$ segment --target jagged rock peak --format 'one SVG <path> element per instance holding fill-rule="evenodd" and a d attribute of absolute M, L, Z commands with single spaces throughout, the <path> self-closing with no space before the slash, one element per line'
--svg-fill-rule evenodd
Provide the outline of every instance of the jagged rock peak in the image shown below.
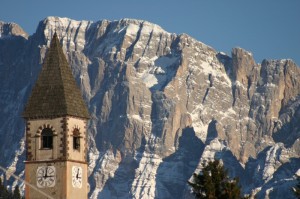
<path fill-rule="evenodd" d="M 3 38 L 11 36 L 21 36 L 27 39 L 28 38 L 28 34 L 18 25 L 15 23 L 8 23 L 1 21 L 0 22 L 0 38 Z"/>
<path fill-rule="evenodd" d="M 233 54 L 242 54 L 250 56 L 253 56 L 252 52 L 246 50 L 240 47 L 236 47 L 232 49 Z"/>
<path fill-rule="evenodd" d="M 51 39 L 56 31 L 58 38 L 63 40 L 63 46 L 65 42 L 69 43 L 72 39 L 73 40 L 71 44 L 72 45 L 76 45 L 74 44 L 78 42 L 80 44 L 75 44 L 80 46 L 84 45 L 85 41 L 78 41 L 75 39 L 79 36 L 80 37 L 82 33 L 84 34 L 89 25 L 93 22 L 91 21 L 84 21 L 86 20 L 79 21 L 67 18 L 56 17 L 54 16 L 49 16 L 40 22 L 38 27 L 37 30 L 38 33 L 42 32 L 43 33 L 48 47 L 50 44 Z M 81 39 L 84 40 L 84 38 Z"/>
<path fill-rule="evenodd" d="M 40 22 L 39 25 L 38 30 L 42 31 L 49 47 L 50 43 L 49 42 L 53 36 L 54 32 L 57 32 L 59 38 L 63 40 L 63 46 L 66 40 L 75 39 L 78 37 L 78 33 L 85 35 L 88 30 L 92 28 L 97 28 L 101 35 L 101 31 L 107 31 L 107 29 L 110 25 L 109 31 L 120 35 L 127 36 L 134 38 L 137 38 L 141 35 L 166 35 L 170 36 L 174 38 L 178 37 L 184 43 L 197 43 L 210 49 L 214 49 L 213 48 L 199 41 L 185 33 L 179 34 L 172 33 L 168 32 L 158 25 L 148 21 L 135 19 L 126 18 L 118 20 L 111 21 L 107 20 L 100 20 L 96 22 L 83 20 L 79 21 L 67 18 L 63 18 L 54 16 L 49 16 Z"/>
<path fill-rule="evenodd" d="M 245 86 L 250 82 L 249 78 L 254 75 L 255 76 L 257 76 L 255 69 L 256 67 L 257 69 L 257 65 L 253 57 L 252 53 L 245 50 L 241 48 L 233 48 L 232 51 L 233 67 L 235 80 L 240 82 L 241 83 Z M 250 81 L 253 82 L 253 80 Z"/>
<path fill-rule="evenodd" d="M 49 35 L 49 37 L 53 35 L 55 31 L 60 32 L 68 31 L 72 31 L 73 28 L 87 28 L 89 24 L 93 23 L 95 22 L 91 21 L 87 21 L 85 20 L 79 21 L 67 18 L 56 17 L 54 16 L 50 16 L 41 21 L 40 26 L 43 25 L 45 30 L 49 30 L 48 31 L 53 34 Z M 114 23 L 115 24 L 119 24 L 119 28 L 123 30 L 124 27 L 127 27 L 128 31 L 127 29 L 128 34 L 130 34 L 130 30 L 133 31 L 135 27 L 133 27 L 134 25 L 139 26 L 148 27 L 150 31 L 156 31 L 164 33 L 168 33 L 166 31 L 159 26 L 153 23 L 143 20 L 125 18 L 123 19 L 111 21 L 107 20 L 101 20 L 94 23 L 106 24 Z M 48 32 L 44 34 L 48 36 Z"/>
<path fill-rule="evenodd" d="M 123 18 L 125 19 L 115 20 L 112 22 L 123 24 L 127 26 L 128 25 L 132 24 L 140 26 L 142 25 L 143 26 L 148 27 L 152 29 L 154 29 L 154 26 L 156 30 L 160 32 L 165 32 L 166 34 L 166 31 L 158 25 L 145 20 L 141 20 L 128 18 Z"/>

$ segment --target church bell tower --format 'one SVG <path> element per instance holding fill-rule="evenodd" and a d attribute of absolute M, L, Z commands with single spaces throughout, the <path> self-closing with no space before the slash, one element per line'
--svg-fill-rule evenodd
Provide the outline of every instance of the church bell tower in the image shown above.
<path fill-rule="evenodd" d="M 44 199 L 48 198 L 61 199 L 87 199 L 88 193 L 87 158 L 87 122 L 89 118 L 88 110 L 73 76 L 73 75 L 58 39 L 56 32 L 53 37 L 47 53 L 40 73 L 24 111 L 23 116 L 26 121 L 26 145 L 25 180 L 33 186 L 26 185 L 25 190 L 25 199 Z"/>

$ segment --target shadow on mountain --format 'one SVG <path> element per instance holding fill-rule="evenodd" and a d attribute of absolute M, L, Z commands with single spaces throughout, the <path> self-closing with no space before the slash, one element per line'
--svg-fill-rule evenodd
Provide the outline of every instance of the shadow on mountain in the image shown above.
<path fill-rule="evenodd" d="M 129 102 L 129 88 L 127 84 L 122 80 L 126 78 L 126 66 L 116 63 L 113 67 L 105 69 L 104 74 L 107 77 L 101 83 L 101 87 L 97 94 L 91 99 L 90 103 L 90 107 L 100 107 L 95 110 L 90 111 L 101 119 L 97 124 L 97 128 L 98 132 L 95 139 L 98 149 L 104 151 L 111 148 L 117 149 L 121 150 L 124 146 L 124 139 L 126 135 L 126 129 L 129 124 L 128 118 L 126 117 L 127 113 L 127 109 Z"/>
<path fill-rule="evenodd" d="M 291 189 L 294 185 L 295 187 L 296 180 L 281 180 L 284 179 L 292 179 L 295 174 L 299 168 L 300 162 L 300 158 L 291 158 L 289 162 L 282 164 L 276 171 L 273 175 L 273 178 L 268 181 L 257 194 L 257 198 L 266 198 L 279 199 L 283 198 L 287 199 L 291 199 L 295 198 L 294 194 L 293 194 Z M 269 196 L 267 196 L 267 191 L 268 193 Z"/>
<path fill-rule="evenodd" d="M 216 128 L 217 120 L 213 119 L 209 124 L 208 126 L 207 135 L 205 143 L 207 145 L 209 145 L 210 142 L 218 136 L 217 130 Z"/>
<path fill-rule="evenodd" d="M 205 144 L 196 136 L 193 128 L 188 127 L 182 130 L 182 135 L 179 139 L 179 144 L 178 148 L 175 153 L 163 159 L 163 161 L 160 165 L 157 170 L 156 177 L 156 189 L 155 198 L 173 198 L 183 198 L 184 193 L 187 186 L 187 182 L 194 172 L 198 164 L 203 152 Z"/>
<path fill-rule="evenodd" d="M 246 165 L 243 177 L 240 177 L 242 184 L 242 186 L 244 193 L 250 194 L 252 190 L 256 188 L 261 187 L 260 191 L 256 195 L 257 198 L 289 198 L 294 198 L 290 192 L 290 188 L 295 182 L 288 180 L 282 180 L 284 179 L 291 179 L 296 172 L 299 168 L 300 162 L 300 158 L 292 158 L 287 162 L 283 164 L 273 173 L 267 173 L 273 170 L 268 170 L 265 166 L 269 163 L 266 163 L 267 155 L 271 148 L 271 145 L 259 153 L 256 159 L 250 157 Z M 265 194 L 269 191 L 269 197 Z M 268 180 L 268 174 L 271 177 Z"/>
<path fill-rule="evenodd" d="M 222 63 L 224 65 L 226 73 L 233 83 L 233 81 L 235 81 L 232 73 L 233 73 L 232 69 L 233 67 L 232 63 L 232 59 L 231 57 L 227 55 L 222 53 L 218 53 L 216 56 L 220 63 Z"/>
<path fill-rule="evenodd" d="M 134 181 L 135 171 L 135 170 L 138 166 L 140 164 L 132 159 L 127 161 L 122 161 L 119 165 L 117 170 L 115 171 L 114 176 L 106 181 L 102 191 L 99 193 L 98 198 L 132 198 L 132 196 L 130 192 L 131 190 L 132 182 Z"/>
<path fill-rule="evenodd" d="M 243 177 L 243 181 L 242 188 L 243 186 L 243 191 L 247 193 L 250 193 L 251 189 L 255 188 L 256 187 L 262 186 L 264 182 L 263 183 L 262 177 L 263 179 L 263 169 L 265 166 L 265 164 L 267 153 L 270 150 L 271 146 L 270 146 L 268 147 L 267 147 L 257 155 L 256 159 L 249 157 L 248 161 L 245 166 L 245 171 Z"/>
<path fill-rule="evenodd" d="M 284 123 L 283 125 L 277 121 L 275 122 L 274 123 L 274 131 L 272 136 L 275 142 L 280 142 L 284 143 L 285 147 L 287 148 L 291 147 L 300 136 L 299 137 L 300 126 L 299 122 L 300 116 L 300 96 L 298 96 L 296 100 L 293 102 L 289 102 L 289 103 L 285 108 L 280 111 L 280 115 L 279 119 Z"/>
<path fill-rule="evenodd" d="M 227 169 L 229 173 L 228 173 L 230 177 L 239 177 L 243 175 L 244 169 L 241 165 L 237 158 L 235 157 L 231 151 L 227 150 L 222 152 L 217 152 L 215 155 L 215 159 L 221 159 L 223 162 L 225 169 Z"/>
<path fill-rule="evenodd" d="M 138 167 L 140 163 L 141 157 L 141 155 L 137 155 L 136 158 L 130 157 L 122 157 L 122 162 L 118 165 L 118 169 L 114 172 L 113 177 L 110 178 L 106 181 L 104 186 L 101 192 L 99 193 L 98 198 L 133 198 L 131 191 L 132 184 L 135 178 L 135 171 Z M 137 148 L 138 154 L 143 154 L 145 147 L 146 142 L 144 138 L 142 140 L 141 146 L 138 150 Z M 95 185 L 94 179 L 92 180 L 95 187 Z"/>
<path fill-rule="evenodd" d="M 233 154 L 231 151 L 227 150 L 223 151 L 217 152 L 215 154 L 215 159 L 220 160 L 222 160 L 224 167 L 227 171 L 230 178 L 235 178 L 235 177 L 239 178 L 240 186 L 241 184 L 242 188 L 245 186 L 247 186 L 247 178 L 245 175 L 245 171 L 238 160 Z"/>
<path fill-rule="evenodd" d="M 170 99 L 167 99 L 164 93 L 160 91 L 154 91 L 151 97 L 153 102 L 151 110 L 151 112 L 152 130 L 152 134 L 160 138 L 162 138 L 165 132 L 164 129 L 165 123 L 169 122 L 168 121 L 164 119 L 171 117 L 169 116 L 174 114 L 175 107 L 174 101 Z"/>

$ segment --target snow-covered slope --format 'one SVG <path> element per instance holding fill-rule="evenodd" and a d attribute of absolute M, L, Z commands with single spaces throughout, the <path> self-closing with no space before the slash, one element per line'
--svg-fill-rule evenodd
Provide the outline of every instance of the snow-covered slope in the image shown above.
<path fill-rule="evenodd" d="M 265 60 L 260 64 L 255 63 L 252 54 L 240 48 L 233 48 L 231 57 L 219 52 L 185 34 L 178 35 L 169 33 L 157 25 L 145 21 L 130 19 L 123 19 L 119 21 L 77 21 L 65 18 L 49 17 L 39 23 L 36 33 L 27 38 L 23 33 L 17 35 L 6 32 L 10 39 L 0 36 L 0 106 L 3 112 L 0 116 L 0 156 L 1 164 L 22 176 L 24 155 L 24 122 L 21 118 L 21 113 L 40 69 L 46 50 L 52 36 L 56 30 L 75 77 L 81 89 L 92 116 L 89 125 L 89 180 L 91 187 L 90 198 L 188 198 L 192 196 L 187 183 L 193 173 L 200 171 L 202 163 L 215 158 L 221 159 L 231 176 L 239 176 L 244 193 L 255 195 L 260 198 L 294 198 L 289 187 L 295 184 L 295 174 L 300 166 L 299 154 L 300 150 L 299 117 L 300 70 L 292 60 Z M 0 23 L 3 28 L 6 23 Z"/>

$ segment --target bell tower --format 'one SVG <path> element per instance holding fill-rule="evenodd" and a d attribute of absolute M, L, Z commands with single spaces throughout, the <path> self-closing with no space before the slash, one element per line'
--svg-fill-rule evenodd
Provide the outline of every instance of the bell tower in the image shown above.
<path fill-rule="evenodd" d="M 56 32 L 53 37 L 45 58 L 41 71 L 33 89 L 24 111 L 23 116 L 26 121 L 26 149 L 27 151 L 25 165 L 25 180 L 36 188 L 30 186 L 26 186 L 25 191 L 25 199 L 42 199 L 46 198 L 65 199 L 86 199 L 88 195 L 87 156 L 87 122 L 89 118 L 88 110 L 73 76 L 73 75 L 58 39 Z"/>

